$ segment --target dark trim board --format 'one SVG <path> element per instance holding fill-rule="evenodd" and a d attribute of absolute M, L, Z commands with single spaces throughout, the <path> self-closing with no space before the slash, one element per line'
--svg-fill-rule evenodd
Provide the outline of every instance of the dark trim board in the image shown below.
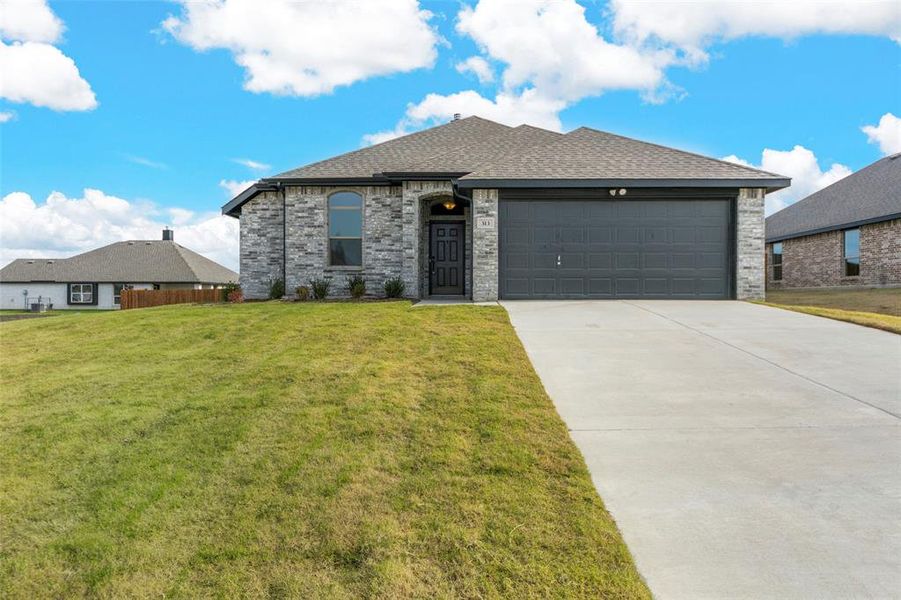
<path fill-rule="evenodd" d="M 834 231 L 840 231 L 848 229 L 853 229 L 861 226 L 899 219 L 901 219 L 901 213 L 897 213 L 888 215 L 855 221 L 843 224 L 830 226 L 780 236 L 766 237 L 767 244 L 803 237 Z"/>
<path fill-rule="evenodd" d="M 624 201 L 638 199 L 737 199 L 738 190 L 733 188 L 671 188 L 667 189 L 651 188 L 629 188 L 625 195 L 611 195 L 607 189 L 595 188 L 566 188 L 564 191 L 566 200 L 620 200 Z M 561 189 L 541 188 L 537 189 L 499 189 L 499 200 L 553 200 L 561 198 Z"/>
<path fill-rule="evenodd" d="M 790 178 L 728 179 L 581 179 L 577 180 L 557 179 L 472 179 L 462 178 L 457 181 L 458 187 L 466 189 L 471 188 L 489 189 L 518 188 L 534 189 L 545 188 L 559 189 L 564 188 L 700 188 L 765 188 L 770 192 L 790 186 Z"/>

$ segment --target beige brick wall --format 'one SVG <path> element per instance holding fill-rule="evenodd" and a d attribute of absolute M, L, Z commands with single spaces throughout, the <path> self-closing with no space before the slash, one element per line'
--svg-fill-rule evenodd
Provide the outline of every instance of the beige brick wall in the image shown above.
<path fill-rule="evenodd" d="M 772 244 L 767 244 L 767 287 L 772 289 L 855 286 L 878 286 L 901 285 L 901 218 L 889 221 L 860 226 L 860 242 L 861 264 L 860 277 L 845 277 L 842 259 L 842 231 L 833 231 L 783 241 L 783 277 L 781 281 L 773 281 L 772 254 Z"/>

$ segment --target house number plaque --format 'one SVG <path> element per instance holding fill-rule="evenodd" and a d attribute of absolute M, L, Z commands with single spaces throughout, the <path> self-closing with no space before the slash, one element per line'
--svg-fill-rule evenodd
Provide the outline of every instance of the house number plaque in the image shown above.
<path fill-rule="evenodd" d="M 493 229 L 495 226 L 495 217 L 478 217 L 476 220 L 476 227 L 479 229 Z"/>

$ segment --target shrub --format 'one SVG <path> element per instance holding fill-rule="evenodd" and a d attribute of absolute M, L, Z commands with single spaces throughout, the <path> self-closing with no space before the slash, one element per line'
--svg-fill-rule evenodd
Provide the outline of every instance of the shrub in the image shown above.
<path fill-rule="evenodd" d="M 359 274 L 355 274 L 348 277 L 346 283 L 349 294 L 354 299 L 359 299 L 365 295 L 366 291 L 366 284 L 364 278 Z"/>
<path fill-rule="evenodd" d="M 243 302 L 243 294 L 240 286 L 236 283 L 228 283 L 222 287 L 222 300 L 225 302 Z"/>
<path fill-rule="evenodd" d="M 405 291 L 405 284 L 401 277 L 393 277 L 385 281 L 384 286 L 385 295 L 389 298 L 398 298 L 402 297 Z"/>
<path fill-rule="evenodd" d="M 309 299 L 310 295 L 310 288 L 307 286 L 298 286 L 295 291 L 296 293 L 297 299 L 301 301 L 305 301 Z"/>
<path fill-rule="evenodd" d="M 269 300 L 282 298 L 285 294 L 285 287 L 284 280 L 280 278 L 273 279 L 275 280 L 270 279 L 269 288 Z"/>
<path fill-rule="evenodd" d="M 310 281 L 310 285 L 314 298 L 318 300 L 323 300 L 329 295 L 331 283 L 331 279 L 327 277 L 323 278 L 315 278 Z"/>

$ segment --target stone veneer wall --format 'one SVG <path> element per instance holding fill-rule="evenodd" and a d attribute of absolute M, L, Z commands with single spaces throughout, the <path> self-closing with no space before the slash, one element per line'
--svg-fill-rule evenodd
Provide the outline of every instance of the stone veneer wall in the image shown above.
<path fill-rule="evenodd" d="M 385 279 L 401 275 L 403 262 L 401 214 L 401 188 L 396 186 L 323 187 L 319 186 L 290 186 L 285 189 L 286 232 L 287 237 L 286 293 L 291 297 L 298 285 L 309 285 L 311 278 L 332 277 L 332 295 L 346 296 L 345 278 L 350 274 L 361 273 L 366 280 L 369 293 L 380 295 Z M 262 299 L 268 297 L 269 282 L 282 276 L 283 234 L 281 193 L 266 192 L 243 206 L 241 216 L 241 283 L 247 299 Z M 363 197 L 363 269 L 327 266 L 328 195 L 337 191 L 355 191 Z"/>
<path fill-rule="evenodd" d="M 764 208 L 765 190 L 754 188 L 744 188 L 739 190 L 736 213 L 736 298 L 741 300 L 750 299 L 763 299 L 765 295 L 765 261 Z"/>
<path fill-rule="evenodd" d="M 494 301 L 498 299 L 498 191 L 494 189 L 475 189 L 472 196 L 473 200 L 472 218 L 473 222 L 473 235 L 472 300 L 477 301 Z M 478 227 L 478 218 L 493 218 L 493 227 Z"/>
<path fill-rule="evenodd" d="M 767 244 L 767 286 L 772 289 L 854 286 L 888 286 L 901 285 L 901 218 L 860 226 L 860 247 L 861 259 L 860 276 L 845 277 L 842 258 L 843 240 L 842 231 L 833 231 L 790 239 L 783 241 L 783 277 L 781 281 L 773 280 L 772 263 L 772 244 Z"/>
<path fill-rule="evenodd" d="M 403 232 L 402 239 L 403 255 L 402 276 L 405 281 L 407 297 L 420 298 L 428 294 L 428 279 L 423 280 L 423 271 L 427 275 L 427 268 L 428 250 L 425 246 L 428 234 L 428 214 L 424 214 L 427 209 L 427 199 L 454 193 L 451 181 L 404 181 L 402 191 L 402 223 Z"/>
<path fill-rule="evenodd" d="M 270 281 L 282 277 L 283 271 L 283 212 L 281 192 L 264 192 L 245 204 L 241 209 L 240 224 L 240 248 L 239 252 L 240 268 L 240 284 L 247 299 L 264 299 L 268 297 Z"/>

